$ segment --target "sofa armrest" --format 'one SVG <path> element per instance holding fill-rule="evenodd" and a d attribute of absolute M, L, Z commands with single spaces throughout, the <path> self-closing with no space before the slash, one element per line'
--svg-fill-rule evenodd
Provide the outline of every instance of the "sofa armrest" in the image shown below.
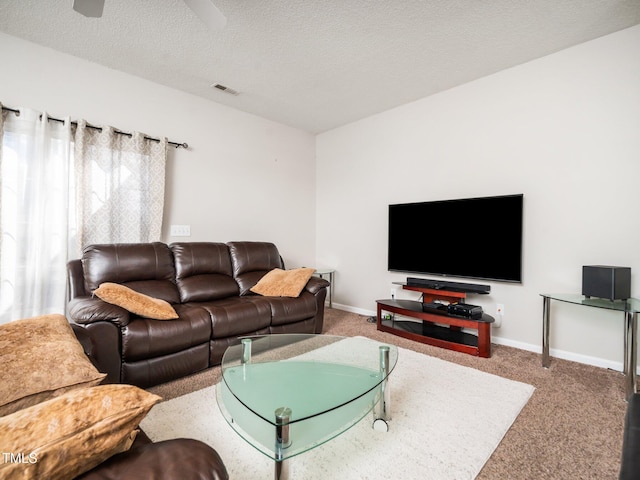
<path fill-rule="evenodd" d="M 122 368 L 121 335 L 121 330 L 129 324 L 130 316 L 128 311 L 118 306 L 107 303 L 96 297 L 83 296 L 72 299 L 68 304 L 67 313 L 74 331 L 86 354 L 99 371 L 108 375 L 102 383 L 121 383 Z"/>
<path fill-rule="evenodd" d="M 326 280 L 321 278 L 315 277 L 311 277 L 305 286 L 305 290 L 309 292 L 315 296 L 320 290 L 328 288 L 331 284 Z"/>
<path fill-rule="evenodd" d="M 222 459 L 214 449 L 202 442 L 191 439 L 174 439 L 152 443 L 133 448 L 128 451 L 115 455 L 95 468 L 76 478 L 76 480 L 106 480 L 139 479 L 172 480 L 176 479 L 225 480 L 229 478 Z"/>
<path fill-rule="evenodd" d="M 83 325 L 89 324 L 94 322 L 105 321 L 111 322 L 121 327 L 128 325 L 130 318 L 130 313 L 122 307 L 110 304 L 96 297 L 85 296 L 72 299 L 68 304 L 68 316 L 75 323 Z"/>
<path fill-rule="evenodd" d="M 324 316 L 324 305 L 328 288 L 331 284 L 327 280 L 317 277 L 312 276 L 307 283 L 303 292 L 307 292 L 315 297 L 317 312 L 316 310 L 315 320 L 314 333 L 321 334 L 323 330 Z"/>
<path fill-rule="evenodd" d="M 625 420 L 622 453 L 621 468 L 619 476 L 619 480 L 629 480 L 639 478 L 640 474 L 640 394 L 636 393 L 629 396 Z"/>
<path fill-rule="evenodd" d="M 82 264 L 80 259 L 69 260 L 67 264 L 67 289 L 68 301 L 76 297 L 87 295 L 84 288 L 84 273 Z"/>
<path fill-rule="evenodd" d="M 121 336 L 120 327 L 114 323 L 106 321 L 96 321 L 85 325 L 71 324 L 73 330 L 85 353 L 90 360 L 99 371 L 108 375 L 101 383 L 121 383 L 121 370 L 122 366 L 121 345 Z"/>

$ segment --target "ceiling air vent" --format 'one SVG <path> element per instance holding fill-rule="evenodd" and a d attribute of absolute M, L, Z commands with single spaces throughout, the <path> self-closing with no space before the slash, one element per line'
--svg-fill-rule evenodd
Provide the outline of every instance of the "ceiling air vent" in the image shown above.
<path fill-rule="evenodd" d="M 212 88 L 217 89 L 224 92 L 235 96 L 239 94 L 239 92 L 231 88 L 224 85 L 217 83 L 215 83 L 211 85 Z"/>

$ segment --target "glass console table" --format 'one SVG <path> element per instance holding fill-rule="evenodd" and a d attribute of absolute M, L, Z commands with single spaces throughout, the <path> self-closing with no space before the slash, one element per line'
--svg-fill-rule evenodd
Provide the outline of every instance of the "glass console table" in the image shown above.
<path fill-rule="evenodd" d="M 637 345 L 637 316 L 640 311 L 640 299 L 632 299 L 611 301 L 607 299 L 590 298 L 577 294 L 540 294 L 543 298 L 543 329 L 542 352 L 542 366 L 548 368 L 550 364 L 549 347 L 550 317 L 550 304 L 552 300 L 579 305 L 615 311 L 624 313 L 625 324 L 624 329 L 624 358 L 623 362 L 624 368 L 623 372 L 626 376 L 625 387 L 627 398 L 636 391 Z"/>

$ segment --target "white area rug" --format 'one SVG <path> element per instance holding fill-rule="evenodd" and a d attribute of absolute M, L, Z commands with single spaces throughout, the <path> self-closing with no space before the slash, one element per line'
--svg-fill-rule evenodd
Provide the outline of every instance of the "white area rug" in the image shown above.
<path fill-rule="evenodd" d="M 360 479 L 409 479 L 458 480 L 475 478 L 504 436 L 534 391 L 534 387 L 404 349 L 399 348 L 398 363 L 390 378 L 392 419 L 389 433 L 372 430 L 372 414 L 341 435 L 314 449 L 290 459 L 291 477 L 296 480 Z M 156 405 L 143 421 L 140 427 L 155 441 L 182 437 L 199 439 L 214 447 L 223 459 L 232 480 L 269 480 L 273 478 L 273 461 L 260 453 L 239 437 L 226 422 L 220 412 L 215 397 L 215 385 Z"/>

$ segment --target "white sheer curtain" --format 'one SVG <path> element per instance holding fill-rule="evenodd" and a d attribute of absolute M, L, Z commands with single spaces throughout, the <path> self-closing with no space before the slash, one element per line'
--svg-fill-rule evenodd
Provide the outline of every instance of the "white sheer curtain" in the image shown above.
<path fill-rule="evenodd" d="M 94 128 L 87 125 L 85 121 L 79 120 L 75 136 L 75 170 L 77 190 L 78 240 L 81 247 L 94 243 L 143 242 L 158 241 L 161 236 L 162 218 L 164 203 L 165 170 L 167 151 L 167 140 L 154 141 L 146 139 L 143 134 L 136 132 L 130 135 L 118 133 L 111 127 Z"/>
<path fill-rule="evenodd" d="M 66 274 L 66 264 L 69 252 L 70 165 L 71 123 L 68 118 L 63 122 L 49 121 L 47 115 L 27 109 L 21 109 L 19 115 L 8 111 L 3 111 L 0 127 L 0 137 L 2 144 L 0 151 L 0 323 L 26 317 L 50 313 L 63 313 L 65 304 Z"/>

